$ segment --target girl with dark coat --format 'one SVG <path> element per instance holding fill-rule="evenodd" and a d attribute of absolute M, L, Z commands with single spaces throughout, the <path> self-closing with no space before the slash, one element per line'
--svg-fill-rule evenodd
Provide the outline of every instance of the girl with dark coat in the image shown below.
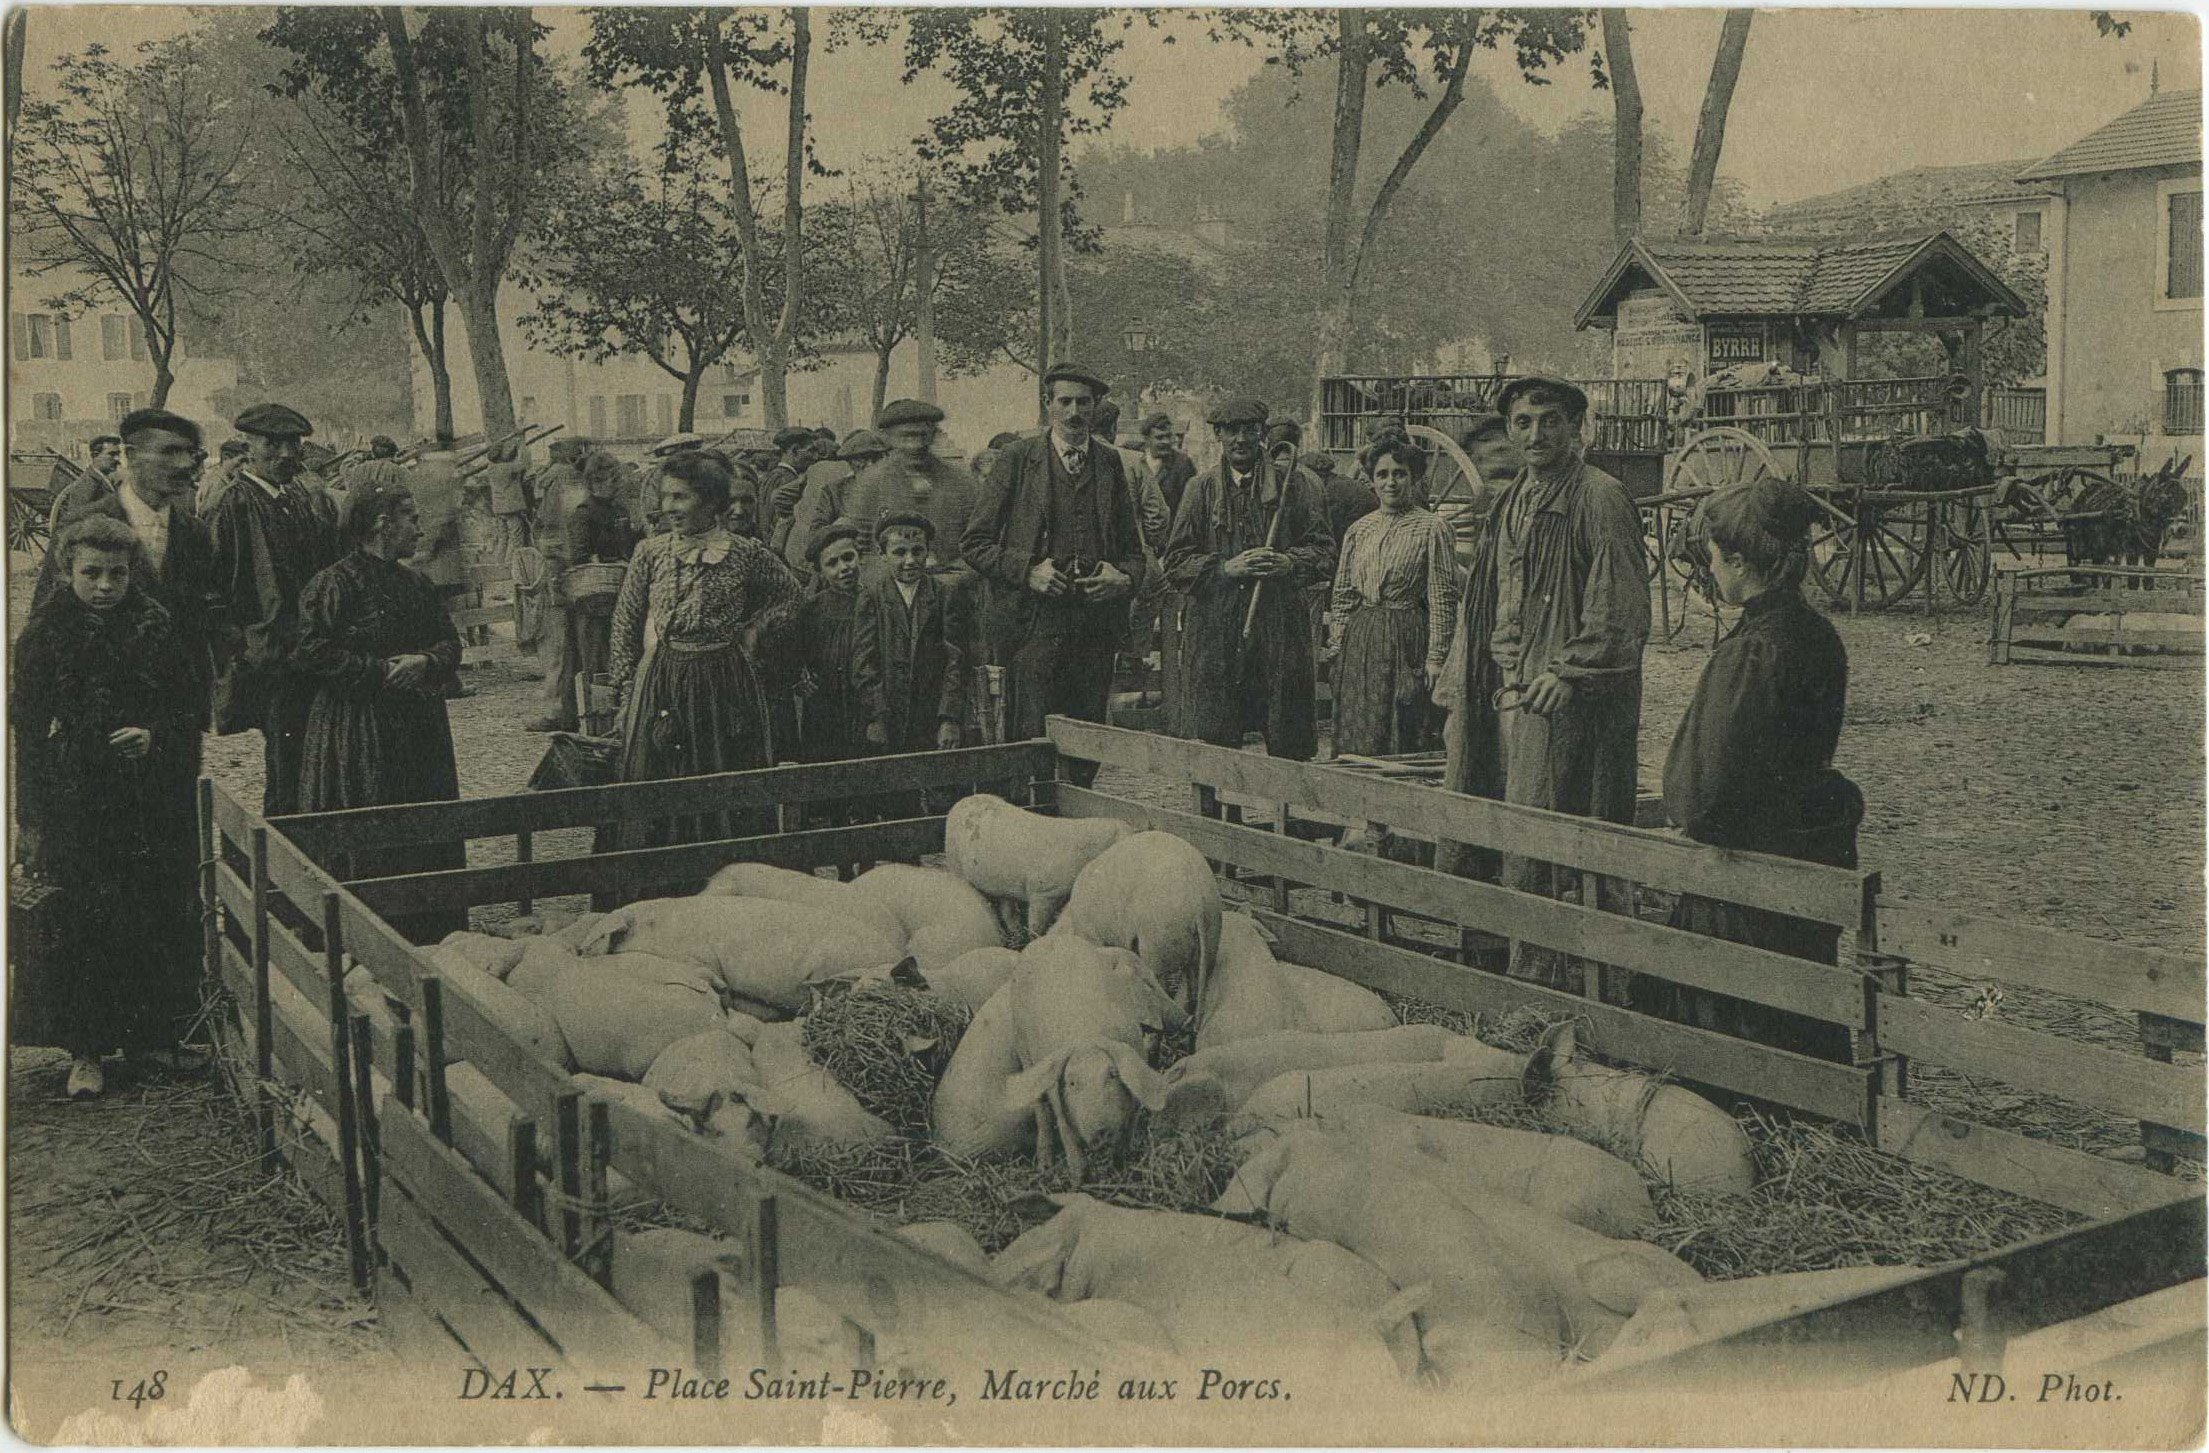
<path fill-rule="evenodd" d="M 206 686 L 169 613 L 144 586 L 145 553 L 125 522 L 97 513 L 66 528 L 54 548 L 63 584 L 36 608 L 17 644 L 8 714 L 16 745 L 17 855 L 27 872 L 62 889 L 55 937 L 40 972 L 19 974 L 10 1022 L 13 1043 L 56 1045 L 74 1057 L 67 1088 L 73 1098 L 93 1098 L 105 1090 L 101 1056 L 117 1050 L 167 1069 L 189 1069 L 196 1058 L 177 1048 L 198 1007 L 196 779 Z"/>
<path fill-rule="evenodd" d="M 394 482 L 357 488 L 349 502 L 344 528 L 351 552 L 313 577 L 301 595 L 302 635 L 295 657 L 299 671 L 318 680 L 304 735 L 299 810 L 315 812 L 393 804 L 458 800 L 457 770 L 445 700 L 457 692 L 461 644 L 436 585 L 402 562 L 420 543 L 422 524 L 409 490 Z M 355 877 L 376 877 L 465 867 L 464 844 L 434 843 L 355 851 L 349 869 Z M 391 916 L 392 926 L 415 942 L 431 942 L 468 924 L 464 909 Z"/>
<path fill-rule="evenodd" d="M 1663 777 L 1670 820 L 1692 841 L 1853 869 L 1864 805 L 1859 789 L 1832 766 L 1844 715 L 1848 668 L 1845 649 L 1833 625 L 1805 601 L 1800 589 L 1816 505 L 1806 492 L 1786 481 L 1762 480 L 1722 490 L 1699 505 L 1693 526 L 1722 600 L 1742 607 L 1742 617 L 1712 654 L 1671 748 Z M 1846 1029 L 1731 997 L 1640 978 L 1633 987 L 1638 1008 L 1819 1058 L 1849 1060 Z M 1826 964 L 1837 963 L 1839 929 L 1784 914 L 1683 894 L 1671 926 Z"/>

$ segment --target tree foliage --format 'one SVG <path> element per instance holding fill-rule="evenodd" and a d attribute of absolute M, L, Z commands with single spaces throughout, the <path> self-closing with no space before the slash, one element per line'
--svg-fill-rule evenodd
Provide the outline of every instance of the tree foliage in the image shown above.
<path fill-rule="evenodd" d="M 28 217 L 26 256 L 31 277 L 75 274 L 88 279 L 51 297 L 47 305 L 68 314 L 88 310 L 104 298 L 128 307 L 141 323 L 154 375 L 151 400 L 164 403 L 174 379 L 180 323 L 189 300 L 208 291 L 229 250 L 254 224 L 236 208 L 242 186 L 257 163 L 249 145 L 251 102 L 215 85 L 193 34 L 169 40 L 141 43 L 127 62 L 97 42 L 56 62 L 54 98 L 29 101 L 20 114 L 12 186 Z"/>

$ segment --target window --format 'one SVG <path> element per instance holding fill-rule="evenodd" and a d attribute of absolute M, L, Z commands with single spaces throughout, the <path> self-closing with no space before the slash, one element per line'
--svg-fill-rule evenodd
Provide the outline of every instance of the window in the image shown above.
<path fill-rule="evenodd" d="M 664 436 L 674 433 L 674 396 L 669 393 L 660 393 L 656 398 L 657 431 Z"/>
<path fill-rule="evenodd" d="M 617 434 L 622 437 L 634 437 L 643 435 L 646 431 L 645 395 L 622 395 L 617 397 Z"/>
<path fill-rule="evenodd" d="M 2197 368 L 2179 368 L 2164 373 L 2163 433 L 2167 435 L 2198 435 L 2204 432 L 2204 372 Z"/>
<path fill-rule="evenodd" d="M 128 321 L 130 344 L 130 354 L 133 361 L 144 361 L 148 358 L 143 320 L 133 315 Z"/>
<path fill-rule="evenodd" d="M 2164 307 L 2199 307 L 2203 296 L 2203 265 L 2202 194 L 2197 181 L 2188 190 L 2179 189 L 2187 184 L 2166 182 L 2158 188 L 2163 223 L 2158 236 L 2157 306 Z"/>
<path fill-rule="evenodd" d="M 732 393 L 721 396 L 721 416 L 725 419 L 734 419 L 743 417 L 750 402 L 750 395 L 746 393 Z"/>
<path fill-rule="evenodd" d="M 102 314 L 101 319 L 102 355 L 104 361 L 112 362 L 122 360 L 127 352 L 129 333 L 128 322 L 122 314 Z"/>
<path fill-rule="evenodd" d="M 43 420 L 59 420 L 65 417 L 62 398 L 58 393 L 41 393 L 34 396 L 34 417 Z"/>
<path fill-rule="evenodd" d="M 590 432 L 595 437 L 604 437 L 606 430 L 606 400 L 604 395 L 592 395 L 588 403 L 588 411 Z"/>
<path fill-rule="evenodd" d="M 34 359 L 55 357 L 52 321 L 50 315 L 34 314 L 28 318 L 29 357 Z"/>
<path fill-rule="evenodd" d="M 723 363 L 718 366 L 718 375 L 721 382 L 727 385 L 733 386 L 741 382 L 739 370 L 735 363 Z"/>
<path fill-rule="evenodd" d="M 2016 214 L 2013 250 L 2019 253 L 2035 253 L 2042 250 L 2042 213 L 2038 211 L 2021 211 Z"/>
<path fill-rule="evenodd" d="M 132 410 L 132 394 L 127 392 L 112 392 L 107 397 L 107 418 L 119 421 Z"/>
<path fill-rule="evenodd" d="M 73 358 L 71 320 L 66 317 L 56 317 L 54 321 L 56 351 L 55 355 L 57 359 L 67 361 Z"/>

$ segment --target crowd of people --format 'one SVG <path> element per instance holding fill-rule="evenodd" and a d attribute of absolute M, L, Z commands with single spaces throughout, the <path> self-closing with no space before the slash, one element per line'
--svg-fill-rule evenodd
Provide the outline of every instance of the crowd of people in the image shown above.
<path fill-rule="evenodd" d="M 578 730 L 603 695 L 627 782 L 954 747 L 975 739 L 979 711 L 1001 709 L 1008 738 L 1035 737 L 1049 715 L 1104 721 L 1118 663 L 1164 648 L 1166 717 L 1176 736 L 1304 760 L 1319 754 L 1316 662 L 1334 659 L 1332 747 L 1339 754 L 1445 753 L 1449 789 L 1617 823 L 1633 821 L 1648 605 L 1640 518 L 1622 486 L 1582 457 L 1586 395 L 1563 379 L 1519 378 L 1462 438 L 1446 514 L 1429 504 L 1430 456 L 1401 433 L 1374 439 L 1347 471 L 1254 398 L 1227 398 L 1207 412 L 1219 461 L 1199 469 L 1166 413 L 1143 418 L 1126 448 L 1106 381 L 1066 364 L 1046 373 L 1044 428 L 992 438 L 968 467 L 937 453 L 942 409 L 901 399 L 849 436 L 791 427 L 748 456 L 679 434 L 632 470 L 583 440 L 555 443 L 542 470 L 502 440 L 476 476 L 412 466 L 383 438 L 326 485 L 301 474 L 309 420 L 274 402 L 246 410 L 212 473 L 197 424 L 161 409 L 131 413 L 62 501 L 18 657 L 9 714 L 19 753 L 18 861 L 88 907 L 123 883 L 143 889 L 145 913 L 65 913 L 31 1041 L 71 1052 L 70 1094 L 99 1095 L 109 1052 L 177 1064 L 197 994 L 195 785 L 203 730 L 262 734 L 265 817 L 457 797 L 447 700 L 459 694 L 462 639 L 449 610 L 456 522 L 473 487 L 508 559 L 536 551 L 518 634 L 545 677 L 535 731 Z M 1744 615 L 1712 660 L 1665 768 L 1669 810 L 1697 841 L 1849 864 L 1862 801 L 1831 766 L 1847 672 L 1838 637 L 1798 591 L 1811 509 L 1795 486 L 1765 482 L 1713 497 L 1698 518 L 1719 589 Z M 1604 970 L 1603 997 L 1813 1052 L 1847 1054 L 1781 1017 L 1711 995 L 1650 992 Z M 1832 962 L 1830 932 L 1686 898 L 1679 925 Z M 1585 891 L 1572 875 L 1540 861 L 1442 844 L 1434 866 L 1554 897 Z M 601 851 L 765 833 L 765 815 L 743 812 L 620 824 L 601 832 Z M 458 844 L 368 851 L 349 870 L 370 877 L 462 865 Z M 1521 942 L 1511 974 L 1575 993 L 1592 965 Z M 459 921 L 428 913 L 395 926 L 429 942 Z M 819 809 L 843 822 L 896 804 L 849 802 Z"/>

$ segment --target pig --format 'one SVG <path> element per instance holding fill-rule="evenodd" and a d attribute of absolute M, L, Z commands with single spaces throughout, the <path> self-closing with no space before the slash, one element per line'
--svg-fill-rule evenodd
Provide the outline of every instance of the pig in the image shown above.
<path fill-rule="evenodd" d="M 1278 1077 L 1296 1072 L 1363 1064 L 1440 1062 L 1458 1036 L 1437 1025 L 1420 1025 L 1333 1035 L 1289 1030 L 1202 1049 L 1173 1065 L 1165 1074 L 1169 1089 L 1208 1080 L 1217 1086 L 1216 1103 L 1227 1113 L 1239 1112 L 1259 1088 Z"/>
<path fill-rule="evenodd" d="M 737 861 L 715 872 L 699 896 L 742 897 L 799 904 L 833 913 L 858 916 L 902 948 L 909 935 L 896 914 L 865 895 L 855 892 L 856 885 L 763 863 Z"/>
<path fill-rule="evenodd" d="M 1187 1011 L 1195 1012 L 1203 1002 L 1206 979 L 1215 966 L 1222 929 L 1222 909 L 1209 864 L 1193 846 L 1168 832 L 1144 832 L 1131 835 L 1098 854 L 1076 877 L 1071 897 L 1053 932 L 1070 932 L 1102 946 L 1128 949 L 1136 953 Z"/>
<path fill-rule="evenodd" d="M 861 919 L 800 904 L 726 896 L 646 900 L 606 915 L 581 951 L 586 955 L 624 951 L 687 961 L 706 967 L 730 994 L 754 1004 L 790 1015 L 809 1011 L 815 987 L 841 977 L 886 977 L 901 960 L 899 945 Z"/>
<path fill-rule="evenodd" d="M 1326 972 L 1276 960 L 1262 927 L 1248 913 L 1224 913 L 1216 963 L 1202 1003 L 1196 1007 L 1199 1051 L 1231 1042 L 1284 1032 L 1346 1033 L 1387 1029 L 1398 1024 L 1395 1014 L 1377 994 Z"/>
<path fill-rule="evenodd" d="M 1525 1099 L 1542 1108 L 1549 1122 L 1568 1133 L 1611 1147 L 1677 1187 L 1719 1194 L 1747 1193 L 1756 1183 L 1753 1149 L 1745 1132 L 1731 1115 L 1692 1091 L 1645 1075 L 1610 1069 L 1578 1058 L 1576 1026 L 1570 1021 L 1553 1028 L 1526 1063 L 1523 1075 Z"/>
<path fill-rule="evenodd" d="M 1038 938 L 1049 930 L 1071 895 L 1076 877 L 1093 858 L 1130 834 L 1127 825 L 1111 819 L 1065 821 L 1030 812 L 991 794 L 973 794 L 955 804 L 945 820 L 946 863 L 950 870 L 995 903 L 1009 935 L 1017 927 L 1012 906 L 1023 906 L 1026 936 Z"/>
<path fill-rule="evenodd" d="M 886 862 L 869 869 L 849 885 L 851 892 L 900 925 L 908 949 L 922 972 L 951 962 L 970 950 L 1003 947 L 1004 940 L 997 917 L 988 901 L 966 881 L 941 869 Z"/>
<path fill-rule="evenodd" d="M 1270 1120 L 1336 1116 L 1355 1105 L 1374 1104 L 1416 1115 L 1448 1108 L 1517 1101 L 1525 1058 L 1454 1035 L 1440 1062 L 1360 1063 L 1282 1074 L 1260 1086 L 1242 1106 L 1241 1121 L 1246 1124 Z"/>
<path fill-rule="evenodd" d="M 504 980 L 521 956 L 525 945 L 519 941 L 463 930 L 446 935 L 439 946 L 453 950 L 496 979 Z"/>
<path fill-rule="evenodd" d="M 1020 963 L 1019 951 L 999 947 L 970 950 L 948 963 L 933 968 L 923 967 L 922 974 L 931 991 L 978 1012 L 1010 978 Z"/>

